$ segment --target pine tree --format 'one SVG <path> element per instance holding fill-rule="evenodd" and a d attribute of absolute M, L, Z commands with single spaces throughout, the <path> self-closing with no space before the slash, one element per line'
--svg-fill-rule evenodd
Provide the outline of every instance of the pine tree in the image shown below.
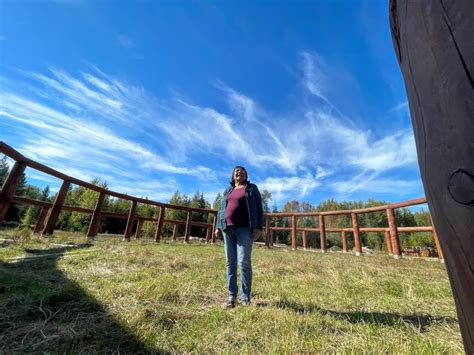
<path fill-rule="evenodd" d="M 9 172 L 9 166 L 6 155 L 5 157 L 4 155 L 1 160 L 0 158 L 0 186 L 3 186 L 3 184 L 7 177 Z"/>

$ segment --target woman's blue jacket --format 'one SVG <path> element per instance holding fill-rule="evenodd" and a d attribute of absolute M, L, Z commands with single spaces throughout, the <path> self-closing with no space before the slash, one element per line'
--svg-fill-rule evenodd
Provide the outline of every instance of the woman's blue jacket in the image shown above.
<path fill-rule="evenodd" d="M 263 214 L 263 209 L 261 195 L 256 184 L 248 183 L 245 189 L 245 196 L 247 203 L 249 215 L 249 223 L 250 229 L 262 229 L 264 217 Z M 225 216 L 225 210 L 227 206 L 227 198 L 234 188 L 235 187 L 230 186 L 224 191 L 219 210 L 217 216 L 217 221 L 216 228 L 223 230 L 225 230 L 227 227 Z"/>

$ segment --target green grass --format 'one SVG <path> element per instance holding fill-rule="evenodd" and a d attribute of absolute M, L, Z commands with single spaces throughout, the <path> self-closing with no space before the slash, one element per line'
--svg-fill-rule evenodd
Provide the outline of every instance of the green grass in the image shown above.
<path fill-rule="evenodd" d="M 85 244 L 82 236 L 70 233 L 59 233 L 47 240 L 12 231 L 0 231 L 0 237 L 14 240 L 0 249 L 0 353 L 18 352 L 145 353 L 259 353 L 317 352 L 422 353 L 462 353 L 463 349 L 453 300 L 444 264 L 420 259 L 395 260 L 385 255 L 361 256 L 261 248 L 256 247 L 253 254 L 254 274 L 253 304 L 248 307 L 239 306 L 232 310 L 221 310 L 220 305 L 226 299 L 225 262 L 222 246 L 212 245 L 141 241 L 122 242 L 119 236 L 100 236 L 93 243 Z M 49 255 L 37 258 L 11 259 L 17 256 Z M 58 245 L 73 241 L 78 247 Z"/>

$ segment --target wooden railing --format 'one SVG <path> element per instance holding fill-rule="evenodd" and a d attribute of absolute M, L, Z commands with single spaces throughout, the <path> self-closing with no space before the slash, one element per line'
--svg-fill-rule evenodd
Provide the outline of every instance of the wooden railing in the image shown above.
<path fill-rule="evenodd" d="M 362 254 L 362 245 L 360 235 L 361 232 L 383 232 L 384 234 L 387 253 L 398 259 L 401 255 L 401 250 L 399 236 L 399 232 L 407 233 L 416 232 L 432 232 L 438 256 L 442 261 L 443 257 L 436 231 L 433 226 L 398 227 L 396 223 L 396 218 L 395 209 L 402 208 L 426 203 L 426 198 L 419 198 L 413 200 L 367 208 L 347 210 L 295 213 L 288 212 L 282 213 L 267 213 L 265 224 L 265 244 L 269 246 L 273 245 L 273 231 L 291 231 L 291 246 L 292 250 L 297 250 L 297 233 L 302 232 L 302 245 L 304 249 L 308 249 L 308 240 L 307 233 L 312 232 L 319 233 L 321 252 L 326 252 L 327 246 L 326 233 L 341 233 L 342 247 L 343 252 L 347 252 L 347 238 L 349 232 L 353 236 L 356 255 Z M 388 222 L 388 227 L 359 227 L 358 215 L 362 214 L 385 211 Z M 325 218 L 329 216 L 336 216 L 339 215 L 347 215 L 351 217 L 352 228 L 327 228 L 325 225 Z M 312 217 L 318 219 L 318 227 L 297 227 L 297 219 L 304 217 Z M 271 220 L 277 218 L 284 218 L 291 217 L 291 226 L 287 227 L 279 227 L 271 226 Z"/>
<path fill-rule="evenodd" d="M 206 242 L 210 241 L 215 242 L 215 231 L 217 219 L 217 210 L 203 209 L 173 205 L 127 195 L 108 190 L 64 174 L 25 157 L 11 147 L 0 141 L 0 153 L 14 159 L 15 163 L 0 191 L 0 222 L 1 224 L 11 203 L 39 206 L 41 210 L 33 232 L 45 236 L 52 235 L 57 221 L 61 211 L 73 211 L 92 215 L 86 237 L 94 238 L 98 233 L 102 217 L 110 217 L 127 219 L 124 235 L 124 240 L 131 240 L 133 221 L 138 221 L 134 238 L 139 239 L 144 221 L 148 221 L 156 223 L 154 234 L 155 241 L 160 241 L 164 223 L 173 224 L 173 240 L 177 239 L 177 225 L 185 225 L 184 241 L 189 242 L 191 226 L 206 228 Z M 419 198 L 414 200 L 374 207 L 360 209 L 318 212 L 292 213 L 265 213 L 265 245 L 269 247 L 273 245 L 273 231 L 291 231 L 291 250 L 297 250 L 297 233 L 302 232 L 302 245 L 304 249 L 308 248 L 308 233 L 313 232 L 319 233 L 321 252 L 327 251 L 326 233 L 341 233 L 343 253 L 348 251 L 347 240 L 349 234 L 353 236 L 356 256 L 362 254 L 361 232 L 384 232 L 387 253 L 398 259 L 401 255 L 399 232 L 432 232 L 439 258 L 443 258 L 439 244 L 437 234 L 433 226 L 401 227 L 396 226 L 395 209 L 427 203 L 425 198 Z M 31 199 L 14 195 L 20 182 L 26 167 L 32 168 L 63 180 L 62 184 L 53 203 Z M 91 209 L 74 206 L 68 206 L 64 204 L 65 198 L 71 184 L 81 186 L 99 193 L 95 208 Z M 358 216 L 365 213 L 379 212 L 385 211 L 388 222 L 388 227 L 359 227 Z M 106 196 L 110 196 L 131 201 L 131 206 L 128 214 L 116 213 L 102 210 Z M 338 215 L 347 215 L 351 217 L 352 228 L 326 228 L 325 223 L 325 217 Z M 138 203 L 160 207 L 160 214 L 155 217 L 142 216 L 137 214 L 137 207 Z M 165 211 L 168 209 L 187 211 L 186 221 L 165 219 Z M 297 227 L 297 219 L 307 217 L 318 218 L 318 228 L 304 227 Z M 213 218 L 213 223 L 193 222 L 191 214 L 196 212 L 212 214 Z M 291 217 L 291 227 L 270 226 L 274 219 Z"/>
<path fill-rule="evenodd" d="M 115 192 L 75 178 L 67 175 L 27 158 L 3 142 L 0 142 L 0 152 L 14 160 L 15 163 L 4 183 L 0 192 L 0 223 L 2 223 L 10 204 L 14 203 L 39 206 L 41 210 L 39 217 L 34 228 L 34 233 L 40 233 L 44 236 L 52 235 L 61 211 L 73 211 L 92 215 L 86 237 L 94 238 L 98 233 L 102 217 L 111 217 L 127 219 L 124 235 L 124 240 L 130 240 L 134 221 L 138 221 L 135 235 L 139 239 L 144 221 L 156 222 L 154 238 L 158 242 L 161 238 L 164 223 L 173 224 L 173 239 L 177 239 L 177 226 L 184 223 L 185 227 L 184 240 L 189 241 L 191 226 L 206 228 L 206 241 L 215 240 L 213 231 L 216 224 L 217 211 L 210 209 L 193 208 L 168 204 Z M 60 179 L 63 181 L 53 203 L 14 196 L 19 185 L 26 167 L 29 167 Z M 68 206 L 64 204 L 66 196 L 72 183 L 76 185 L 95 191 L 99 193 L 95 208 L 90 209 L 73 206 Z M 128 215 L 102 210 L 106 196 L 110 196 L 132 202 Z M 159 216 L 155 217 L 141 216 L 137 214 L 137 207 L 138 203 L 160 207 Z M 165 211 L 168 209 L 187 211 L 187 217 L 185 221 L 165 219 Z M 192 212 L 213 214 L 213 223 L 205 223 L 192 221 Z"/>

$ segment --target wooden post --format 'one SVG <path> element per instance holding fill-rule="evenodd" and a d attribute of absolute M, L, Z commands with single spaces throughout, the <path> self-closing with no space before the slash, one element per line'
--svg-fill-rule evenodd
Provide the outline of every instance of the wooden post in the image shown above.
<path fill-rule="evenodd" d="M 216 238 L 215 234 L 217 221 L 217 214 L 213 214 L 213 220 L 212 235 L 211 233 L 212 237 L 212 243 L 216 243 Z"/>
<path fill-rule="evenodd" d="M 398 259 L 401 257 L 401 253 L 400 244 L 396 222 L 394 210 L 392 208 L 388 208 L 386 211 L 388 221 L 389 225 L 391 239 L 392 249 L 393 254 L 394 258 Z"/>
<path fill-rule="evenodd" d="M 307 232 L 306 230 L 305 230 L 302 231 L 303 248 L 305 251 L 308 247 Z"/>
<path fill-rule="evenodd" d="M 387 254 L 389 255 L 393 255 L 392 245 L 391 240 L 390 231 L 385 231 L 384 233 L 385 237 L 385 241 L 387 250 Z"/>
<path fill-rule="evenodd" d="M 87 231 L 86 239 L 93 238 L 96 236 L 99 230 L 100 225 L 101 221 L 101 214 L 103 207 L 104 202 L 105 200 L 105 196 L 106 196 L 104 192 L 100 192 L 98 198 L 89 226 L 88 233 Z"/>
<path fill-rule="evenodd" d="M 158 220 L 157 226 L 155 232 L 155 242 L 159 242 L 161 240 L 161 236 L 164 222 L 165 216 L 165 210 L 166 210 L 164 206 L 160 206 L 160 214 Z"/>
<path fill-rule="evenodd" d="M 474 45 L 472 45 L 474 1 L 470 0 L 445 1 L 433 0 L 416 1 L 408 0 L 391 0 L 389 11 L 393 42 L 405 83 L 414 133 L 421 176 L 428 204 L 439 239 L 456 306 L 459 323 L 466 354 L 474 354 L 474 209 L 474 165 L 473 142 L 474 123 L 473 114 L 473 72 Z"/>
<path fill-rule="evenodd" d="M 49 208 L 47 207 L 42 207 L 37 221 L 34 229 L 33 233 L 38 234 L 43 230 L 45 222 L 45 220 L 48 214 Z"/>
<path fill-rule="evenodd" d="M 172 240 L 175 241 L 177 240 L 177 236 L 178 224 L 174 223 L 176 224 L 173 224 L 173 229 Z"/>
<path fill-rule="evenodd" d="M 187 214 L 187 217 L 185 231 L 185 238 L 184 242 L 187 243 L 189 243 L 190 229 L 191 231 L 192 212 L 190 209 Z"/>
<path fill-rule="evenodd" d="M 210 239 L 211 229 L 213 227 L 206 227 L 206 244 L 208 244 Z"/>
<path fill-rule="evenodd" d="M 70 186 L 70 182 L 65 179 L 62 184 L 58 193 L 57 194 L 47 222 L 42 232 L 42 236 L 46 237 L 53 234 L 55 226 L 59 216 L 61 209 L 63 205 Z"/>
<path fill-rule="evenodd" d="M 347 253 L 347 235 L 345 230 L 344 229 L 341 233 L 342 243 L 342 247 L 343 253 Z"/>
<path fill-rule="evenodd" d="M 319 215 L 319 226 L 320 238 L 320 242 L 321 252 L 324 253 L 326 252 L 326 234 L 324 217 L 323 215 Z"/>
<path fill-rule="evenodd" d="M 270 227 L 270 246 L 273 247 L 274 243 L 274 232 Z"/>
<path fill-rule="evenodd" d="M 135 201 L 133 201 L 130 209 L 128 217 L 125 231 L 123 240 L 126 241 L 130 241 L 130 238 L 132 230 L 133 224 L 135 217 L 137 206 L 137 202 Z"/>
<path fill-rule="evenodd" d="M 361 244 L 360 233 L 357 214 L 353 212 L 351 215 L 353 231 L 355 248 L 356 252 L 356 256 L 360 256 L 362 252 L 362 248 Z"/>
<path fill-rule="evenodd" d="M 136 232 L 135 233 L 135 239 L 138 240 L 140 239 L 141 235 L 141 233 L 144 221 L 143 219 L 139 218 L 137 224 Z"/>
<path fill-rule="evenodd" d="M 296 250 L 297 249 L 296 228 L 296 224 L 297 224 L 295 215 L 292 215 L 291 218 L 291 224 L 292 228 L 291 233 L 291 242 L 292 250 Z"/>
<path fill-rule="evenodd" d="M 270 247 L 270 217 L 266 216 L 265 223 L 265 245 L 267 248 Z"/>
<path fill-rule="evenodd" d="M 430 218 L 433 230 L 433 236 L 439 259 L 441 262 L 445 262 L 444 261 L 443 253 L 439 242 L 438 234 L 432 220 L 431 216 L 430 214 Z"/>
<path fill-rule="evenodd" d="M 2 223 L 17 189 L 23 177 L 23 174 L 26 167 L 26 164 L 22 162 L 15 162 L 13 167 L 8 176 L 4 182 L 2 188 L 0 192 L 0 224 Z"/>

